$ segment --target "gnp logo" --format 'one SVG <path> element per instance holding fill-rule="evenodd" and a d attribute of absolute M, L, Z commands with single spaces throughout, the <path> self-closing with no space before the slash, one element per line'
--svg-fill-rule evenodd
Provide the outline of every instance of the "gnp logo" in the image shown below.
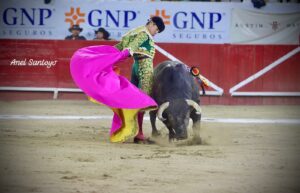
<path fill-rule="evenodd" d="M 204 11 L 198 12 L 191 12 L 179 11 L 173 14 L 173 16 L 171 19 L 171 15 L 167 14 L 166 9 L 161 9 L 163 10 L 156 10 L 154 15 L 150 15 L 153 16 L 158 16 L 162 17 L 163 20 L 166 25 L 170 25 L 172 21 L 174 27 L 178 29 L 205 29 L 214 30 L 216 26 L 217 23 L 221 22 L 223 15 L 226 15 L 216 12 L 202 12 Z"/>
<path fill-rule="evenodd" d="M 84 15 L 85 17 L 85 13 L 83 13 L 81 12 L 79 7 L 76 8 L 76 11 L 73 10 L 75 10 L 72 6 L 70 9 L 70 12 L 66 12 L 65 15 L 66 17 L 65 22 L 69 22 L 70 24 L 70 26 L 76 25 L 80 25 L 80 23 L 85 22 Z"/>
<path fill-rule="evenodd" d="M 71 24 L 69 25 L 79 24 L 87 21 L 88 25 L 92 26 L 93 27 L 120 27 L 127 28 L 131 27 L 129 23 L 135 20 L 137 16 L 137 12 L 130 10 L 106 10 L 94 9 L 87 12 L 82 12 L 79 7 L 75 8 L 71 7 L 69 12 L 64 13 L 66 17 L 65 22 L 67 22 Z"/>
<path fill-rule="evenodd" d="M 44 26 L 46 21 L 46 20 L 50 18 L 52 14 L 52 10 L 45 8 L 26 8 L 28 9 L 22 8 L 10 8 L 12 7 L 4 9 L 2 17 L 5 25 L 12 26 L 20 25 L 23 26 L 34 26 L 36 25 L 40 26 Z"/>

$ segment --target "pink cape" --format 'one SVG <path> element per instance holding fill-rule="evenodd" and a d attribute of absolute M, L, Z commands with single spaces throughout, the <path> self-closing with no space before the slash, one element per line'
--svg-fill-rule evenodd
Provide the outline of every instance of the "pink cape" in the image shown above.
<path fill-rule="evenodd" d="M 76 51 L 72 57 L 70 68 L 72 77 L 77 86 L 87 95 L 95 100 L 112 108 L 123 109 L 143 109 L 157 106 L 156 102 L 150 97 L 128 81 L 128 79 L 122 76 L 116 74 L 113 70 L 113 66 L 119 61 L 124 59 L 122 54 L 119 50 L 112 46 L 107 46 L 93 46 L 82 48 Z M 115 133 L 122 125 L 122 119 L 115 112 L 110 133 L 111 134 Z"/>

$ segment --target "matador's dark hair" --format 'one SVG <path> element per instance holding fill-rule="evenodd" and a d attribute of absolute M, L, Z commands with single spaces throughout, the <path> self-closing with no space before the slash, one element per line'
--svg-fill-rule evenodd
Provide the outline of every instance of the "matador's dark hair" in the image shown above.
<path fill-rule="evenodd" d="M 158 16 L 154 16 L 150 18 L 147 23 L 148 24 L 152 21 L 158 28 L 160 34 L 163 30 L 164 32 L 165 26 L 162 18 Z"/>

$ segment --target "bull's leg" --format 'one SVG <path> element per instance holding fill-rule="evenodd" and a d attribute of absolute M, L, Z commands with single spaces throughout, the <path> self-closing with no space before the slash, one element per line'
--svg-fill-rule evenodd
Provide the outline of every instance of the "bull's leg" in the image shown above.
<path fill-rule="evenodd" d="M 201 114 L 197 114 L 195 110 L 192 111 L 190 116 L 193 122 L 193 141 L 197 144 L 201 144 L 200 130 L 201 124 Z"/>
<path fill-rule="evenodd" d="M 151 111 L 149 112 L 150 118 L 152 129 L 152 136 L 155 137 L 160 135 L 160 132 L 157 130 L 156 125 L 156 117 L 157 111 Z"/>

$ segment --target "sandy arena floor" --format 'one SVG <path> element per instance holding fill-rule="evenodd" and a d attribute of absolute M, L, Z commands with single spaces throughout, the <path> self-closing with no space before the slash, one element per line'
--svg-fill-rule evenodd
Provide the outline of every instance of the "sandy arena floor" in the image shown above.
<path fill-rule="evenodd" d="M 166 138 L 160 139 L 156 145 L 145 145 L 129 143 L 119 144 L 110 144 L 108 134 L 111 120 L 107 119 L 85 120 L 30 120 L 13 120 L 0 119 L 0 146 L 1 150 L 0 165 L 1 178 L 0 183 L 0 192 L 22 193 L 27 192 L 68 193 L 72 192 L 79 193 L 210 193 L 300 193 L 300 152 L 300 124 L 263 123 L 222 123 L 203 121 L 201 127 L 201 133 L 207 145 L 181 145 L 169 144 Z M 106 107 L 93 104 L 87 101 L 21 101 L 17 102 L 0 102 L 0 115 L 34 115 L 59 116 L 66 115 L 89 116 L 112 115 L 111 111 Z M 203 106 L 203 118 L 231 118 L 276 119 L 300 119 L 300 106 Z M 148 137 L 151 131 L 150 121 L 145 121 L 145 132 Z M 168 132 L 160 122 L 159 127 L 165 136 Z"/>

